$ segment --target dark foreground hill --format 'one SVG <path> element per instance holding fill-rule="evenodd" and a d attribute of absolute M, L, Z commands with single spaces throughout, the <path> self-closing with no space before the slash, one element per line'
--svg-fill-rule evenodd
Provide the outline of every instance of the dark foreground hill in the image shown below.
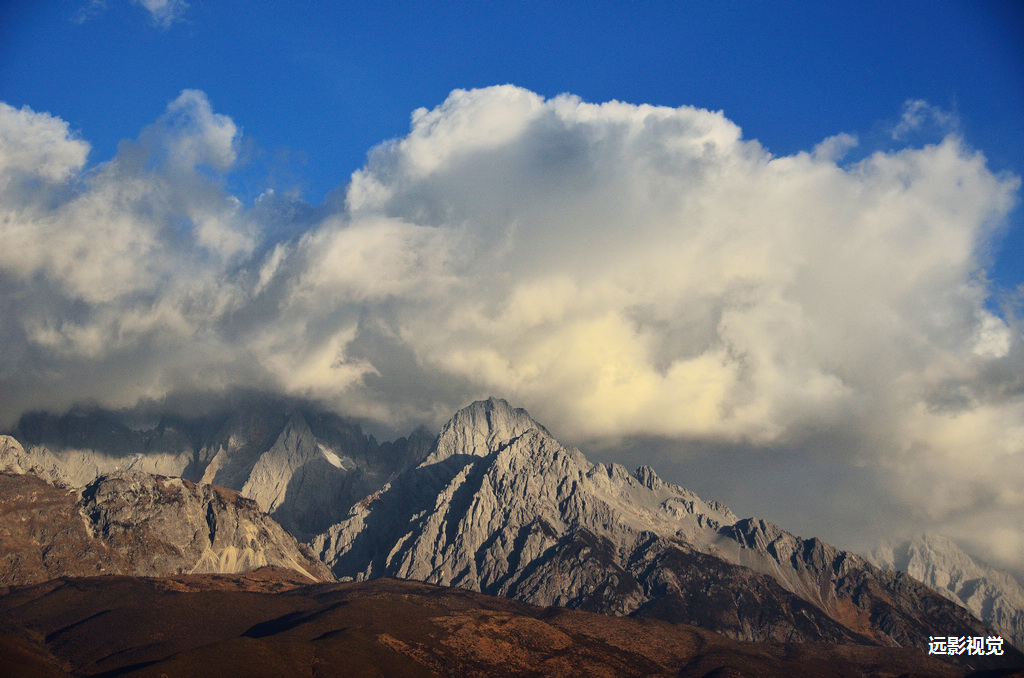
<path fill-rule="evenodd" d="M 457 589 L 392 579 L 342 584 L 308 584 L 293 572 L 269 568 L 242 575 L 184 575 L 168 578 L 101 577 L 60 579 L 33 586 L 0 590 L 0 674 L 29 676 L 352 676 L 812 676 L 963 676 L 964 671 L 908 648 L 887 648 L 858 645 L 783 644 L 736 641 L 693 626 L 642 619 L 618 618 L 562 608 L 545 608 Z"/>

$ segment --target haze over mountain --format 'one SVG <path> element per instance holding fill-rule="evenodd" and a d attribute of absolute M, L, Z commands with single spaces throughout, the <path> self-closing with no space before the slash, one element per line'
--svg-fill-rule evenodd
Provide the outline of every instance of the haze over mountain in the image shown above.
<path fill-rule="evenodd" d="M 395 474 L 424 456 L 433 436 L 418 428 L 408 437 L 380 444 L 363 433 L 359 425 L 309 403 L 259 394 L 236 394 L 235 398 L 219 402 L 203 414 L 158 413 L 150 425 L 140 429 L 129 426 L 121 414 L 93 409 L 77 409 L 63 415 L 40 413 L 24 416 L 12 433 L 21 444 L 0 441 L 0 467 L 5 463 L 56 482 L 81 487 L 103 474 L 122 469 L 131 469 L 220 485 L 249 497 L 299 539 L 305 540 L 340 520 L 355 501 L 378 489 Z"/>

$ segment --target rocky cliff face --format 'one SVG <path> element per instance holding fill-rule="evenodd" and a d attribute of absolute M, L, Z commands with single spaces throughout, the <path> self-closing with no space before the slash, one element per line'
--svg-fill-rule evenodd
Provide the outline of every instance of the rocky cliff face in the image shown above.
<path fill-rule="evenodd" d="M 298 538 L 305 540 L 344 518 L 353 503 L 384 485 L 399 471 L 419 462 L 429 449 L 434 437 L 421 430 L 392 443 L 378 444 L 354 423 L 305 403 L 252 396 L 217 413 L 195 417 L 163 416 L 153 428 L 132 428 L 112 412 L 75 410 L 63 416 L 39 414 L 24 416 L 11 437 L 0 436 L 0 466 L 29 470 L 53 482 L 80 488 L 101 475 L 122 470 L 134 470 L 224 486 L 253 499 Z M 21 443 L 17 451 L 12 444 Z"/>
<path fill-rule="evenodd" d="M 164 576 L 182 573 L 243 573 L 266 565 L 291 569 L 316 582 L 333 580 L 329 571 L 277 523 L 261 512 L 255 503 L 227 489 L 133 471 L 121 471 L 95 479 L 81 491 L 50 485 L 34 475 L 0 473 L 0 585 L 28 584 L 60 577 L 105 574 L 129 574 L 139 576 Z"/>
<path fill-rule="evenodd" d="M 884 570 L 904 572 L 921 581 L 950 600 L 964 607 L 998 631 L 1019 649 L 1024 649 L 1024 588 L 1009 574 L 977 562 L 950 540 L 937 535 L 923 535 L 913 539 L 881 545 L 867 555 L 870 560 Z"/>
<path fill-rule="evenodd" d="M 348 517 L 314 540 L 314 549 L 338 576 L 360 579 L 393 576 L 461 587 L 544 605 L 560 605 L 620 615 L 648 616 L 695 623 L 738 639 L 877 643 L 927 648 L 928 634 L 987 636 L 989 632 L 980 622 L 909 577 L 881 571 L 854 554 L 843 552 L 815 539 L 803 540 L 761 520 L 739 520 L 728 508 L 662 481 L 646 466 L 631 474 L 619 465 L 590 465 L 579 451 L 562 446 L 525 413 L 496 398 L 470 405 L 444 427 L 429 457 L 353 507 Z"/>

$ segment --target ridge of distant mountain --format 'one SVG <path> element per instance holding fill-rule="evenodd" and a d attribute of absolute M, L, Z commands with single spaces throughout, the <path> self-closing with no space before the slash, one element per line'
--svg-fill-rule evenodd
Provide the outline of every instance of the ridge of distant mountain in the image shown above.
<path fill-rule="evenodd" d="M 882 544 L 867 554 L 868 559 L 882 569 L 905 572 L 929 586 L 950 600 L 964 607 L 1011 641 L 1019 649 L 1024 649 L 1024 589 L 1011 574 L 979 563 L 950 540 L 939 535 L 924 534 L 914 538 Z"/>
<path fill-rule="evenodd" d="M 128 469 L 218 485 L 238 491 L 249 497 L 299 539 L 304 541 L 344 518 L 352 504 L 381 487 L 398 472 L 421 460 L 435 438 L 420 428 L 407 437 L 383 444 L 364 434 L 358 424 L 305 402 L 249 394 L 244 398 L 200 416 L 162 415 L 152 428 L 131 428 L 118 413 L 78 408 L 62 415 L 34 413 L 23 416 L 11 435 L 25 449 L 17 460 L 6 436 L 0 436 L 0 466 L 19 464 L 52 481 L 80 488 L 102 474 Z"/>
<path fill-rule="evenodd" d="M 507 599 L 416 582 L 384 579 L 361 583 L 302 585 L 285 572 L 262 570 L 239 576 L 212 575 L 149 579 L 122 577 L 66 578 L 31 587 L 0 591 L 0 666 L 34 676 L 173 675 L 319 676 L 323 675 L 411 677 L 445 675 L 472 676 L 674 676 L 692 678 L 711 676 L 860 677 L 955 678 L 965 672 L 914 649 L 845 645 L 741 643 L 697 627 L 642 619 L 617 618 L 561 608 L 541 608 Z"/>
<path fill-rule="evenodd" d="M 53 486 L 33 474 L 0 473 L 0 585 L 25 585 L 71 575 L 124 574 L 151 576 L 184 573 L 239 573 L 270 565 L 291 569 L 313 581 L 333 581 L 330 571 L 290 534 L 260 510 L 255 503 L 227 489 L 133 471 L 119 471 L 96 479 L 80 490 Z"/>
<path fill-rule="evenodd" d="M 426 459 L 353 507 L 348 517 L 312 541 L 314 550 L 338 576 L 362 580 L 385 576 L 412 579 L 510 597 L 537 605 L 559 605 L 591 611 L 697 624 L 736 639 L 760 641 L 858 643 L 927 648 L 930 634 L 988 636 L 992 632 L 968 613 L 905 574 L 882 571 L 855 554 L 839 550 L 817 539 L 804 540 L 758 518 L 739 519 L 725 506 L 663 481 L 647 466 L 630 475 L 622 466 L 590 464 L 578 450 L 564 447 L 524 412 L 494 398 L 470 404 L 446 424 Z M 968 665 L 983 665 L 984 658 L 949 657 Z"/>

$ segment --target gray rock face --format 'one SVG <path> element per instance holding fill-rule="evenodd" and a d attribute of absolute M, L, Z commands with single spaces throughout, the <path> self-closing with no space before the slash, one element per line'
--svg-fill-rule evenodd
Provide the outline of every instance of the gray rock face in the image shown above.
<path fill-rule="evenodd" d="M 422 430 L 383 446 L 364 434 L 358 425 L 307 404 L 253 397 L 219 413 L 196 417 L 165 416 L 151 429 L 132 429 L 111 412 L 76 410 L 62 416 L 39 414 L 23 417 L 12 437 L 0 436 L 0 468 L 31 470 L 50 481 L 78 488 L 105 474 L 123 470 L 134 470 L 218 485 L 238 491 L 254 500 L 299 539 L 305 540 L 343 519 L 354 502 L 385 485 L 396 473 L 423 459 L 434 438 Z"/>
<path fill-rule="evenodd" d="M 301 548 L 294 538 L 258 508 L 255 502 L 225 488 L 133 471 L 123 471 L 94 480 L 82 492 L 81 509 L 95 535 L 126 558 L 133 574 L 157 576 L 169 573 L 243 573 L 268 565 L 295 570 L 315 581 L 329 580 L 330 576 L 314 556 Z"/>
<path fill-rule="evenodd" d="M 664 482 L 647 466 L 630 475 L 621 465 L 591 465 L 578 450 L 562 446 L 524 412 L 498 399 L 472 403 L 446 424 L 426 459 L 353 507 L 347 518 L 313 540 L 314 550 L 338 576 L 359 579 L 392 576 L 460 587 L 543 605 L 561 605 L 620 615 L 650 616 L 699 624 L 738 639 L 855 642 L 926 647 L 929 633 L 986 635 L 985 626 L 909 577 L 882 572 L 854 554 L 843 552 L 815 539 L 803 540 L 765 521 L 738 518 L 720 503 L 703 501 L 691 491 Z"/>
<path fill-rule="evenodd" d="M 80 491 L 55 487 L 32 475 L 0 474 L 0 512 L 4 519 L 0 531 L 0 549 L 6 556 L 0 564 L 0 585 L 28 584 L 58 577 L 97 574 L 126 574 L 138 576 L 164 576 L 187 573 L 241 574 L 268 565 L 291 569 L 316 582 L 334 579 L 326 567 L 253 502 L 228 489 L 134 471 L 120 471 L 94 480 Z"/>
<path fill-rule="evenodd" d="M 587 528 L 595 535 L 609 539 L 616 550 L 629 547 L 655 526 L 690 536 L 736 520 L 732 512 L 713 508 L 691 492 L 658 481 L 653 491 L 619 465 L 593 466 L 576 450 L 563 447 L 521 410 L 511 408 L 505 401 L 493 399 L 475 403 L 459 413 L 442 429 L 434 450 L 419 466 L 356 505 L 348 517 L 314 542 L 328 563 L 337 563 L 346 576 L 377 576 L 385 572 L 400 577 L 449 584 L 506 595 L 516 588 L 517 563 L 530 563 L 551 548 L 571 528 Z M 558 584 L 546 584 L 555 598 Z M 546 601 L 549 594 L 538 593 L 534 598 Z"/>
<path fill-rule="evenodd" d="M 950 600 L 966 608 L 983 621 L 998 631 L 1019 649 L 1024 649 L 1024 590 L 1012 575 L 977 562 L 950 540 L 938 535 L 922 535 L 914 539 L 884 544 L 872 550 L 868 555 L 869 560 L 884 570 L 904 572 L 921 581 Z"/>
<path fill-rule="evenodd" d="M 486 456 L 498 447 L 517 438 L 528 431 L 536 430 L 549 435 L 545 428 L 534 421 L 524 409 L 511 407 L 506 401 L 494 398 L 475 402 L 455 414 L 442 428 L 433 451 L 424 464 L 438 463 L 454 455 Z"/>

